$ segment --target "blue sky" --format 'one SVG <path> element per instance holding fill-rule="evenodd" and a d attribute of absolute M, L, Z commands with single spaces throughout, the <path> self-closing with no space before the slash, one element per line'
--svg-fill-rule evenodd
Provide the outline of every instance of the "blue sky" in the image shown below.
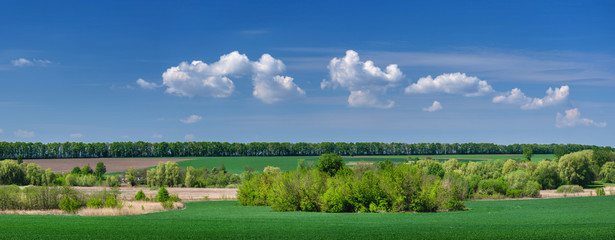
<path fill-rule="evenodd" d="M 37 142 L 188 141 L 252 142 L 257 141 L 320 142 L 324 141 L 439 142 L 550 143 L 575 143 L 613 146 L 615 118 L 615 43 L 615 4 L 611 1 L 476 1 L 460 4 L 455 1 L 395 1 L 349 3 L 345 1 L 174 2 L 156 1 L 4 1 L 0 13 L 0 140 Z"/>

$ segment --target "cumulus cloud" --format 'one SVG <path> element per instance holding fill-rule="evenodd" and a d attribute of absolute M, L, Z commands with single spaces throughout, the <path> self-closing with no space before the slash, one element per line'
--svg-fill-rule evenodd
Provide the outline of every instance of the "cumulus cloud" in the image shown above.
<path fill-rule="evenodd" d="M 155 138 L 160 139 L 164 136 L 161 134 L 156 134 L 156 133 L 152 135 L 152 138 Z"/>
<path fill-rule="evenodd" d="M 29 60 L 24 58 L 20 58 L 11 61 L 12 65 L 18 67 L 33 66 L 35 65 L 44 66 L 51 63 L 51 61 L 44 59 L 35 59 Z"/>
<path fill-rule="evenodd" d="M 202 120 L 202 117 L 197 115 L 192 115 L 187 118 L 185 119 L 180 119 L 180 121 L 184 123 L 189 124 L 195 123 Z"/>
<path fill-rule="evenodd" d="M 184 136 L 184 139 L 187 140 L 193 140 L 195 139 L 195 135 L 193 134 L 188 134 Z"/>
<path fill-rule="evenodd" d="M 333 58 L 330 62 L 328 66 L 330 73 L 330 80 L 324 80 L 320 83 L 322 89 L 330 87 L 333 88 L 341 87 L 351 91 L 348 100 L 349 105 L 353 107 L 366 107 L 389 108 L 394 107 L 394 101 L 385 98 L 387 89 L 394 86 L 403 78 L 403 74 L 396 64 L 392 64 L 387 66 L 385 71 L 375 66 L 374 62 L 369 60 L 364 62 L 360 60 L 358 53 L 352 50 L 347 50 L 346 55 L 342 58 Z"/>
<path fill-rule="evenodd" d="M 83 134 L 79 133 L 72 133 L 68 136 L 71 138 L 82 138 L 83 136 Z"/>
<path fill-rule="evenodd" d="M 593 120 L 586 118 L 581 118 L 581 114 L 577 108 L 572 108 L 574 109 L 565 110 L 565 116 L 558 112 L 556 116 L 556 127 L 559 128 L 573 127 L 578 125 L 591 126 L 600 127 L 604 127 L 607 125 L 606 122 L 596 122 Z"/>
<path fill-rule="evenodd" d="M 423 107 L 423 111 L 432 112 L 437 111 L 442 109 L 442 105 L 438 101 L 434 101 L 431 106 L 424 108 Z"/>
<path fill-rule="evenodd" d="M 296 85 L 292 77 L 277 75 L 285 71 L 285 66 L 282 61 L 274 58 L 268 54 L 263 54 L 258 62 L 253 62 L 253 82 L 254 86 L 253 95 L 257 98 L 266 103 L 274 103 L 279 101 L 297 96 L 304 96 L 306 92 Z"/>
<path fill-rule="evenodd" d="M 163 85 L 167 87 L 166 92 L 173 95 L 191 97 L 196 96 L 215 97 L 220 98 L 229 97 L 234 91 L 235 85 L 231 78 L 240 77 L 251 74 L 254 87 L 253 96 L 266 103 L 274 103 L 292 97 L 305 95 L 305 92 L 294 83 L 294 78 L 280 75 L 285 70 L 285 66 L 282 61 L 274 58 L 268 54 L 263 54 L 259 61 L 253 62 L 244 54 L 235 51 L 220 57 L 219 61 L 209 64 L 199 61 L 194 61 L 191 63 L 183 62 L 178 66 L 169 68 L 163 75 Z"/>
<path fill-rule="evenodd" d="M 160 87 L 162 87 L 161 86 L 155 83 L 152 83 L 144 80 L 140 78 L 135 82 L 142 88 L 147 89 L 154 89 Z"/>
<path fill-rule="evenodd" d="M 460 94 L 468 97 L 485 95 L 494 92 L 493 88 L 485 81 L 473 76 L 468 76 L 464 73 L 448 73 L 442 74 L 433 79 L 431 76 L 420 78 L 416 83 L 412 84 L 405 89 L 405 93 L 409 94 L 418 93 L 439 93 L 441 92 L 451 94 Z"/>
<path fill-rule="evenodd" d="M 546 92 L 546 96 L 542 98 L 535 98 L 527 97 L 519 88 L 515 88 L 508 92 L 504 94 L 494 97 L 492 101 L 496 103 L 518 104 L 521 105 L 521 109 L 528 110 L 532 110 L 550 106 L 558 105 L 566 101 L 568 97 L 569 93 L 569 86 L 565 85 L 558 88 L 549 88 Z"/>
<path fill-rule="evenodd" d="M 15 132 L 14 133 L 15 136 L 23 138 L 30 138 L 35 136 L 35 133 L 32 131 L 28 131 L 20 129 Z"/>

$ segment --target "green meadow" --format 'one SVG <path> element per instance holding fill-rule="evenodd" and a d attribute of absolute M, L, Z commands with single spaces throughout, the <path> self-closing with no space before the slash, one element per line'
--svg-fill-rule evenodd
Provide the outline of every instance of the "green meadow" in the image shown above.
<path fill-rule="evenodd" d="M 38 215 L 1 215 L 0 220 L 0 239 L 108 239 L 112 238 L 131 239 L 615 239 L 615 219 L 612 214 L 615 210 L 615 196 L 550 199 L 491 201 L 472 201 L 465 203 L 469 210 L 453 212 L 423 213 L 342 213 L 274 212 L 268 207 L 244 207 L 234 201 L 186 203 L 186 209 L 135 216 L 97 217 Z"/>
<path fill-rule="evenodd" d="M 295 170 L 297 166 L 297 160 L 303 159 L 307 162 L 317 162 L 318 156 L 276 156 L 270 157 L 247 156 L 243 157 L 194 157 L 187 160 L 178 162 L 179 166 L 184 168 L 190 166 L 197 168 L 201 167 L 212 168 L 217 167 L 223 164 L 230 173 L 240 173 L 244 171 L 244 166 L 250 167 L 256 171 L 261 171 L 267 166 L 280 167 L 282 171 L 286 171 Z M 392 156 L 355 156 L 351 157 L 347 156 L 343 157 L 346 162 L 375 162 L 389 160 L 395 162 L 404 162 L 410 157 L 415 157 L 424 158 L 429 157 L 443 161 L 447 160 L 451 158 L 455 158 L 462 162 L 475 161 L 494 160 L 521 159 L 523 155 L 420 155 L 404 156 L 394 155 Z M 553 159 L 554 154 L 537 154 L 532 157 L 532 161 L 537 162 L 546 159 Z"/>

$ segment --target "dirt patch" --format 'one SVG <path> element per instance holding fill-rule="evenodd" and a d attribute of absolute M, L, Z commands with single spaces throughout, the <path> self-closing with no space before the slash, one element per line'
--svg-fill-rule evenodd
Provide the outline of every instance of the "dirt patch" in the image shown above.
<path fill-rule="evenodd" d="M 105 165 L 108 173 L 125 171 L 132 167 L 136 169 L 155 166 L 160 162 L 164 162 L 171 161 L 175 162 L 188 160 L 192 159 L 178 158 L 73 158 L 69 159 L 30 159 L 24 160 L 24 162 L 37 164 L 43 169 L 49 168 L 56 172 L 64 173 L 69 172 L 76 166 L 82 167 L 88 163 L 93 170 L 98 162 L 103 162 Z"/>
<path fill-rule="evenodd" d="M 556 190 L 541 190 L 540 192 L 541 198 L 554 198 L 575 197 L 584 197 L 597 196 L 596 194 L 596 190 L 594 189 L 584 189 L 583 192 L 575 193 L 557 193 Z M 609 186 L 604 188 L 606 196 L 607 195 L 615 195 L 615 186 Z"/>
<path fill-rule="evenodd" d="M 237 190 L 236 188 L 190 188 L 170 187 L 166 188 L 170 194 L 177 194 L 183 202 L 211 200 L 236 200 Z M 119 189 L 121 193 L 120 198 L 128 200 L 132 200 L 139 190 L 142 190 L 147 197 L 152 198 L 156 197 L 158 190 L 142 187 L 120 187 Z M 106 189 L 111 190 L 107 187 L 71 187 L 74 189 L 84 193 L 92 193 L 102 191 Z"/>
<path fill-rule="evenodd" d="M 185 205 L 180 202 L 173 203 L 173 207 L 170 209 L 166 209 L 162 207 L 161 203 L 157 202 L 137 201 L 123 201 L 123 208 L 101 208 L 97 209 L 83 208 L 78 211 L 76 215 L 85 216 L 112 216 L 133 215 L 137 215 L 156 212 L 181 209 L 185 209 Z M 6 210 L 0 211 L 0 215 L 4 214 L 25 215 L 73 215 L 73 214 L 57 209 L 53 209 L 51 210 Z"/>
<path fill-rule="evenodd" d="M 372 165 L 375 163 L 373 162 L 347 162 L 346 165 L 350 166 L 365 165 Z"/>

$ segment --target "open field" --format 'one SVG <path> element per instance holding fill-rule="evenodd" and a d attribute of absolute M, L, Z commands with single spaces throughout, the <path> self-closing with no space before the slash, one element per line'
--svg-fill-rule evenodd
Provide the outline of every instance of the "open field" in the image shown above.
<path fill-rule="evenodd" d="M 317 162 L 318 156 L 301 156 L 263 157 L 251 156 L 249 157 L 195 157 L 190 160 L 187 160 L 178 162 L 180 167 L 185 167 L 192 166 L 196 168 L 202 167 L 213 168 L 224 164 L 227 170 L 232 173 L 240 173 L 244 171 L 244 166 L 248 166 L 252 168 L 256 171 L 262 171 L 267 166 L 271 166 L 280 167 L 282 171 L 296 170 L 297 164 L 297 160 L 303 159 L 307 162 Z M 455 158 L 463 162 L 474 161 L 497 160 L 506 160 L 512 158 L 523 158 L 523 155 L 418 155 L 404 156 L 393 155 L 389 156 L 343 156 L 345 162 L 375 162 L 387 160 L 395 162 L 402 162 L 406 161 L 408 157 L 417 157 L 422 158 L 429 157 L 443 161 L 447 160 L 451 158 Z M 535 163 L 548 158 L 551 159 L 555 156 L 552 154 L 536 154 L 532 159 Z"/>
<path fill-rule="evenodd" d="M 31 239 L 104 239 L 114 236 L 127 239 L 195 239 L 210 238 L 223 239 L 240 238 L 263 239 L 447 239 L 615 239 L 615 219 L 612 215 L 615 210 L 615 195 L 606 197 L 572 198 L 500 201 L 471 201 L 466 203 L 468 211 L 412 214 L 408 213 L 372 214 L 350 213 L 338 214 L 294 212 L 274 212 L 268 207 L 244 207 L 233 201 L 185 203 L 187 209 L 131 216 L 101 217 L 63 216 L 5 215 L 0 218 L 0 226 L 1 238 L 12 239 L 22 239 L 26 236 Z"/>
<path fill-rule="evenodd" d="M 175 162 L 186 160 L 190 158 L 69 158 L 67 159 L 28 159 L 23 162 L 39 164 L 38 165 L 43 169 L 51 168 L 54 172 L 58 172 L 62 173 L 69 172 L 76 166 L 83 167 L 88 163 L 93 170 L 98 162 L 103 162 L 105 165 L 108 173 L 127 171 L 131 166 L 136 169 L 152 167 L 156 165 L 160 162 L 174 161 Z"/>
<path fill-rule="evenodd" d="M 250 167 L 257 171 L 261 171 L 267 166 L 271 166 L 280 167 L 282 171 L 287 171 L 296 169 L 297 165 L 297 160 L 302 159 L 306 160 L 306 163 L 317 161 L 318 156 L 278 156 L 268 157 L 251 156 L 247 157 L 201 157 L 179 158 L 85 158 L 63 159 L 32 159 L 24 160 L 24 162 L 39 164 L 43 170 L 49 168 L 56 172 L 69 172 L 76 166 L 82 167 L 88 163 L 93 169 L 98 161 L 105 163 L 108 173 L 115 173 L 122 172 L 132 167 L 137 169 L 153 167 L 160 162 L 173 161 L 178 162 L 180 167 L 184 167 L 192 166 L 196 168 L 205 167 L 210 169 L 224 164 L 228 172 L 235 173 L 240 173 L 244 171 L 244 166 Z M 462 162 L 474 161 L 497 160 L 506 160 L 512 158 L 522 158 L 522 155 L 496 155 L 414 155 L 362 156 L 345 156 L 343 157 L 346 162 L 375 162 L 387 160 L 395 162 L 402 162 L 406 161 L 408 157 L 431 158 L 443 161 L 447 160 L 451 158 L 455 158 Z M 531 161 L 538 162 L 545 159 L 551 159 L 555 156 L 552 154 L 535 154 Z"/>

